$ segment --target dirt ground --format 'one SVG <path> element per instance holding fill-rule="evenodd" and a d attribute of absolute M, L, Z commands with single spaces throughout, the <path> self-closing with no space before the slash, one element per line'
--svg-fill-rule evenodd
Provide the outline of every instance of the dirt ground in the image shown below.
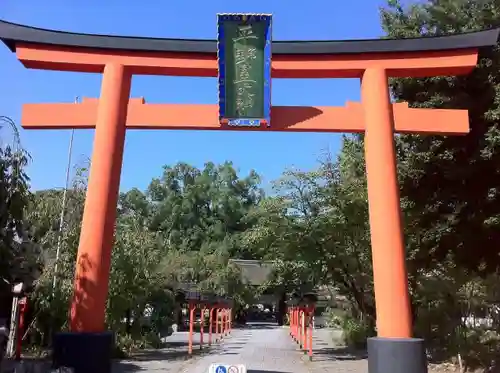
<path fill-rule="evenodd" d="M 457 365 L 450 363 L 445 363 L 441 364 L 429 364 L 429 369 L 428 373 L 461 373 L 459 368 Z M 467 373 L 500 373 L 500 370 L 491 370 L 479 369 L 477 370 L 471 371 L 467 371 Z"/>

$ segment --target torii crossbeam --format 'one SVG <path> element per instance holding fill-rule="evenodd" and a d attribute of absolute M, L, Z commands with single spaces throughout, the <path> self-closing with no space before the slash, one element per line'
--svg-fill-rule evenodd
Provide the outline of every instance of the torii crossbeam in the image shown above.
<path fill-rule="evenodd" d="M 364 132 L 372 253 L 378 337 L 368 340 L 370 373 L 421 373 L 427 371 L 423 340 L 412 338 L 412 326 L 406 269 L 393 133 L 463 134 L 468 132 L 467 112 L 463 110 L 410 109 L 404 104 L 391 104 L 387 78 L 394 77 L 422 77 L 467 74 L 474 69 L 481 49 L 496 46 L 500 30 L 494 30 L 429 38 L 390 40 L 272 42 L 272 78 L 359 78 L 361 82 L 361 103 L 349 103 L 344 107 L 273 107 L 270 128 L 251 129 L 263 131 Z M 242 130 L 223 126 L 217 118 L 217 107 L 212 105 L 175 105 L 147 104 L 141 99 L 129 99 L 131 79 L 134 74 L 212 77 L 218 76 L 217 40 L 158 39 L 79 34 L 38 29 L 0 21 L 0 38 L 27 68 L 67 71 L 103 73 L 100 100 L 86 99 L 80 104 L 27 104 L 23 109 L 22 126 L 28 129 L 95 128 L 94 147 L 76 266 L 74 293 L 71 309 L 71 333 L 58 336 L 54 343 L 55 360 L 80 372 L 108 373 L 112 335 L 105 332 L 105 309 L 125 135 L 127 129 L 167 129 Z"/>
<path fill-rule="evenodd" d="M 129 100 L 126 124 L 126 129 L 143 129 L 224 130 L 243 131 L 241 128 L 218 123 L 218 105 L 162 104 L 146 104 L 144 98 L 133 98 Z M 343 107 L 335 107 L 323 106 L 315 107 L 277 106 L 272 108 L 273 123 L 271 128 L 245 128 L 246 131 L 322 132 L 365 132 L 363 109 L 361 103 L 349 102 Z M 21 122 L 24 129 L 87 129 L 96 127 L 98 108 L 98 99 L 84 98 L 81 103 L 24 104 Z M 469 132 L 468 110 L 417 109 L 408 107 L 407 103 L 392 104 L 396 133 L 464 134 Z"/>

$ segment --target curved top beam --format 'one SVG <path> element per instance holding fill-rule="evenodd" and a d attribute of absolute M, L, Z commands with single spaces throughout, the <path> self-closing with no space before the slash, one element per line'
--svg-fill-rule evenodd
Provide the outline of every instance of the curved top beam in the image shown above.
<path fill-rule="evenodd" d="M 142 52 L 168 52 L 214 54 L 217 52 L 217 42 L 213 40 L 173 39 L 119 36 L 84 34 L 43 29 L 21 25 L 0 20 L 0 39 L 10 50 L 14 52 L 18 43 L 24 43 L 68 47 L 86 48 Z M 490 47 L 496 45 L 499 38 L 500 28 L 488 30 L 444 36 L 401 39 L 384 39 L 333 41 L 275 41 L 272 48 L 273 54 L 288 55 L 325 55 L 380 53 L 439 51 Z"/>

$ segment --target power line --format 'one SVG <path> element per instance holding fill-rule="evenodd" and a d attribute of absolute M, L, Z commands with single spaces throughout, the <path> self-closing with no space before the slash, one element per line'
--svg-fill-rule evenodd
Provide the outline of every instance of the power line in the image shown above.
<path fill-rule="evenodd" d="M 72 155 L 74 135 L 75 129 L 73 128 L 71 132 L 68 153 L 68 160 L 66 170 L 66 174 L 65 185 L 62 198 L 62 203 L 59 224 L 58 238 L 57 241 L 56 254 L 54 270 L 53 284 L 52 289 L 54 293 L 55 291 L 57 283 L 58 268 L 58 264 L 60 256 L 61 244 L 62 246 L 63 229 L 67 197 L 67 191 L 68 191 L 71 166 Z M 76 96 L 74 104 L 78 104 L 80 98 Z"/>

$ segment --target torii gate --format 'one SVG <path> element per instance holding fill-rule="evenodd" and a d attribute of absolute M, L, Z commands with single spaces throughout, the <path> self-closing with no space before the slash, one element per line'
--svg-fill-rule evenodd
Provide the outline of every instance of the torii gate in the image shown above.
<path fill-rule="evenodd" d="M 272 78 L 360 78 L 362 103 L 349 103 L 344 107 L 272 107 L 272 125 L 268 128 L 235 128 L 219 122 L 217 105 L 194 105 L 146 104 L 143 99 L 129 99 L 131 78 L 134 74 L 213 77 L 218 76 L 217 41 L 122 37 L 68 33 L 34 28 L 0 21 L 0 38 L 27 68 L 80 72 L 103 73 L 100 99 L 84 99 L 82 103 L 27 104 L 23 107 L 22 126 L 27 129 L 95 128 L 94 146 L 77 259 L 73 301 L 71 308 L 71 332 L 57 343 L 65 343 L 65 353 L 77 372 L 109 372 L 109 362 L 110 334 L 104 333 L 104 314 L 125 135 L 126 129 L 244 130 L 306 132 L 365 132 L 365 147 L 378 338 L 369 339 L 369 372 L 374 373 L 426 373 L 425 353 L 422 340 L 412 338 L 412 330 L 393 134 L 397 132 L 452 135 L 468 133 L 468 114 L 466 110 L 413 109 L 404 104 L 391 104 L 388 85 L 389 77 L 422 77 L 467 74 L 476 66 L 480 49 L 497 45 L 499 29 L 440 37 L 391 40 L 273 42 Z"/>

